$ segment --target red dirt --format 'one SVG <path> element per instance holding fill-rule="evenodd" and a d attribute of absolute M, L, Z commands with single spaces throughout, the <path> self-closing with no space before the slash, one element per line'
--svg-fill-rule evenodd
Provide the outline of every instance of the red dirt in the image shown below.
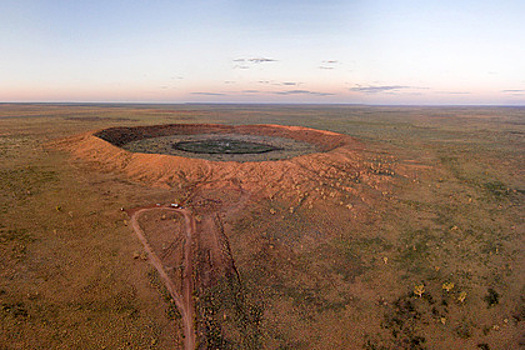
<path fill-rule="evenodd" d="M 203 330 L 194 328 L 195 314 L 193 292 L 206 290 L 222 277 L 237 274 L 229 243 L 220 218 L 243 209 L 252 197 L 265 198 L 279 198 L 284 203 L 289 203 L 291 212 L 300 206 L 314 207 L 320 199 L 346 206 L 357 215 L 367 202 L 355 188 L 356 184 L 371 186 L 380 193 L 391 177 L 385 176 L 394 174 L 384 159 L 377 161 L 365 156 L 366 151 L 362 145 L 349 136 L 301 127 L 289 127 L 274 125 L 232 126 L 210 125 L 168 125 L 162 126 L 131 128 L 116 128 L 90 132 L 56 142 L 55 147 L 72 152 L 76 157 L 86 160 L 95 167 L 103 170 L 121 172 L 127 177 L 150 185 L 168 188 L 188 186 L 191 190 L 188 205 L 191 209 L 171 209 L 184 216 L 186 239 L 184 250 L 184 270 L 181 283 L 183 291 L 177 292 L 175 285 L 166 272 L 163 262 L 151 246 L 137 221 L 137 217 L 147 210 L 168 209 L 164 207 L 141 208 L 128 211 L 134 229 L 149 255 L 181 313 L 185 337 L 185 349 L 195 349 L 196 335 L 199 341 L 207 336 Z M 323 151 L 286 160 L 254 162 L 222 162 L 168 155 L 133 153 L 114 146 L 146 137 L 163 136 L 176 133 L 233 133 L 285 137 L 311 143 Z M 112 143 L 99 138 L 111 139 Z"/>
<path fill-rule="evenodd" d="M 214 125 L 170 125 L 165 126 L 134 128 L 116 128 L 90 132 L 56 142 L 55 147 L 70 151 L 77 157 L 88 161 L 96 167 L 106 170 L 122 172 L 126 177 L 151 185 L 168 188 L 185 185 L 197 185 L 205 187 L 209 183 L 214 189 L 218 186 L 236 188 L 267 197 L 277 195 L 291 199 L 309 192 L 309 196 L 315 196 L 314 190 L 328 180 L 337 180 L 337 178 L 360 177 L 361 182 L 370 180 L 370 172 L 361 153 L 365 152 L 364 146 L 350 136 L 302 127 L 271 125 L 229 126 Z M 98 137 L 102 132 L 116 144 L 145 137 L 160 136 L 176 133 L 196 134 L 201 133 L 232 133 L 285 137 L 313 144 L 324 151 L 285 160 L 240 163 L 212 161 L 168 155 L 133 153 L 122 149 Z M 301 185 L 300 194 L 294 186 Z M 338 191 L 346 189 L 342 186 Z"/>
<path fill-rule="evenodd" d="M 153 207 L 149 208 L 142 208 L 128 211 L 128 215 L 130 216 L 131 224 L 134 230 L 149 256 L 150 262 L 154 265 L 180 312 L 183 322 L 185 349 L 190 350 L 195 349 L 195 334 L 193 324 L 195 315 L 192 294 L 194 289 L 192 277 L 193 271 L 192 256 L 193 252 L 192 247 L 192 241 L 196 231 L 194 218 L 188 210 L 184 209 L 174 209 L 167 207 Z M 176 287 L 169 277 L 161 260 L 149 243 L 144 233 L 137 220 L 140 214 L 152 210 L 170 210 L 175 212 L 184 216 L 185 222 L 186 243 L 184 249 L 185 254 L 184 263 L 185 268 L 182 283 L 182 294 L 178 293 Z"/>

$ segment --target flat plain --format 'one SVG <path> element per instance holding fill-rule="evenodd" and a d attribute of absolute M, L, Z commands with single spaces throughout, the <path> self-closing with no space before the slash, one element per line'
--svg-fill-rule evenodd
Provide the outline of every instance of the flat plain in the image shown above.
<path fill-rule="evenodd" d="M 525 107 L 398 107 L 290 105 L 238 105 L 0 104 L 0 349 L 182 349 L 185 345 L 181 315 L 131 227 L 129 215 L 121 209 L 177 202 L 190 209 L 203 227 L 213 211 L 217 216 L 236 275 L 214 271 L 211 278 L 199 274 L 214 257 L 199 254 L 208 250 L 205 241 L 195 255 L 199 287 L 193 293 L 198 349 L 517 349 L 525 345 L 525 285 L 523 252 L 525 175 Z M 215 183 L 173 182 L 160 184 L 105 166 L 100 159 L 84 159 L 54 145 L 61 140 L 93 130 L 165 124 L 271 124 L 306 127 L 348 135 L 360 142 L 354 172 L 338 164 L 323 163 L 307 181 L 292 174 L 265 194 L 231 192 Z M 170 242 L 169 233 L 182 231 L 181 217 L 160 211 L 142 216 L 139 222 L 158 252 L 177 244 L 165 260 L 175 284 L 182 285 L 177 269 L 182 263 L 182 236 Z"/>

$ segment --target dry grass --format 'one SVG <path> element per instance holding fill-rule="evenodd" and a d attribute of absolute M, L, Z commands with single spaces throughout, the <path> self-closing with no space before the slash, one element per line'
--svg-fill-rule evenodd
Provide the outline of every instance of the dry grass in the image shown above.
<path fill-rule="evenodd" d="M 143 251 L 118 208 L 170 201 L 187 196 L 187 189 L 162 190 L 129 181 L 116 174 L 91 171 L 86 165 L 63 154 L 41 147 L 49 140 L 105 127 L 201 122 L 235 124 L 270 123 L 305 126 L 349 134 L 367 143 L 365 162 L 381 176 L 389 179 L 387 188 L 360 181 L 352 175 L 326 184 L 327 199 L 319 199 L 310 207 L 305 203 L 291 203 L 288 197 L 253 201 L 243 210 L 224 218 L 226 232 L 243 283 L 232 290 L 231 284 L 221 282 L 204 297 L 202 307 L 215 310 L 211 321 L 221 331 L 222 347 L 253 346 L 269 349 L 324 349 L 347 348 L 382 349 L 487 349 L 518 348 L 523 327 L 523 220 L 524 108 L 448 108 L 233 106 L 95 106 L 0 105 L 0 349 L 133 348 L 181 348 L 182 340 L 179 321 L 155 273 L 145 259 L 134 259 L 134 253 Z M 343 204 L 329 196 L 328 188 L 340 181 L 352 188 Z M 414 294 L 415 287 L 423 285 L 423 293 Z M 241 304 L 234 296 L 241 292 Z"/>

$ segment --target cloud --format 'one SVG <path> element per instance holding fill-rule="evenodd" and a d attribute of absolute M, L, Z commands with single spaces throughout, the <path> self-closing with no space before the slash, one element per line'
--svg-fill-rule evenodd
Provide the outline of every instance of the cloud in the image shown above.
<path fill-rule="evenodd" d="M 319 69 L 328 70 L 333 70 L 338 63 L 339 65 L 339 61 L 337 60 L 329 59 L 331 60 L 325 60 L 321 61 L 321 65 L 318 66 Z"/>
<path fill-rule="evenodd" d="M 509 89 L 507 90 L 502 90 L 503 93 L 518 93 L 525 92 L 525 90 L 523 89 Z"/>
<path fill-rule="evenodd" d="M 429 87 L 408 86 L 404 85 L 372 85 L 364 86 L 357 84 L 357 86 L 348 90 L 352 91 L 359 92 L 367 94 L 376 94 L 378 93 L 395 94 L 403 91 L 400 90 L 429 90 Z M 408 92 L 404 92 L 405 94 Z"/>
<path fill-rule="evenodd" d="M 248 61 L 251 62 L 258 64 L 256 63 L 261 63 L 276 62 L 277 60 L 269 58 L 260 57 L 258 58 L 249 58 Z"/>
<path fill-rule="evenodd" d="M 256 93 L 260 93 L 263 91 L 257 90 L 243 90 L 242 93 L 249 93 L 253 94 Z"/>
<path fill-rule="evenodd" d="M 414 88 L 409 86 L 395 85 L 391 85 L 369 86 L 363 86 L 357 85 L 359 86 L 349 89 L 352 91 L 361 92 L 369 94 L 388 92 L 400 90 L 405 89 L 409 89 Z"/>
<path fill-rule="evenodd" d="M 287 82 L 281 82 L 280 84 L 276 84 L 274 85 L 290 86 L 298 86 L 304 84 L 303 82 L 299 82 L 285 81 Z"/>
<path fill-rule="evenodd" d="M 190 93 L 193 95 L 197 95 L 214 96 L 225 96 L 226 94 L 221 93 L 205 92 L 194 92 Z"/>
<path fill-rule="evenodd" d="M 311 91 L 307 90 L 287 90 L 289 91 L 284 91 L 274 92 L 274 94 L 283 95 L 309 95 L 322 96 L 326 96 L 335 95 L 332 93 L 328 93 Z"/>
<path fill-rule="evenodd" d="M 247 63 L 248 62 L 255 64 L 264 63 L 277 62 L 277 60 L 272 58 L 262 57 L 252 57 L 248 58 L 238 58 L 233 60 L 233 62 Z"/>
<path fill-rule="evenodd" d="M 287 81 L 281 82 L 273 80 L 259 80 L 258 79 L 257 84 L 263 84 L 267 85 L 270 84 L 276 86 L 298 86 L 304 84 L 303 82 L 299 82 Z"/>
<path fill-rule="evenodd" d="M 255 66 L 256 65 L 264 63 L 270 63 L 277 62 L 277 60 L 272 58 L 262 57 L 249 57 L 247 58 L 237 58 L 232 60 L 235 64 L 233 68 L 236 69 L 249 69 Z"/>
<path fill-rule="evenodd" d="M 471 92 L 465 91 L 437 91 L 435 92 L 440 94 L 455 95 L 466 95 L 471 94 Z"/>

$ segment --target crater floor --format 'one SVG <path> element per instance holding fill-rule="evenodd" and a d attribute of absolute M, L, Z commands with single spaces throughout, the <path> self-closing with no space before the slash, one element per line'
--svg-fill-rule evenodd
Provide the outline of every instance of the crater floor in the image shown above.
<path fill-rule="evenodd" d="M 318 148 L 313 144 L 288 138 L 262 135 L 252 135 L 228 133 L 228 134 L 173 135 L 141 139 L 127 143 L 121 146 L 125 150 L 136 153 L 161 154 L 180 156 L 188 158 L 196 158 L 214 161 L 233 161 L 240 162 L 269 161 L 293 158 L 297 156 L 319 152 Z"/>

